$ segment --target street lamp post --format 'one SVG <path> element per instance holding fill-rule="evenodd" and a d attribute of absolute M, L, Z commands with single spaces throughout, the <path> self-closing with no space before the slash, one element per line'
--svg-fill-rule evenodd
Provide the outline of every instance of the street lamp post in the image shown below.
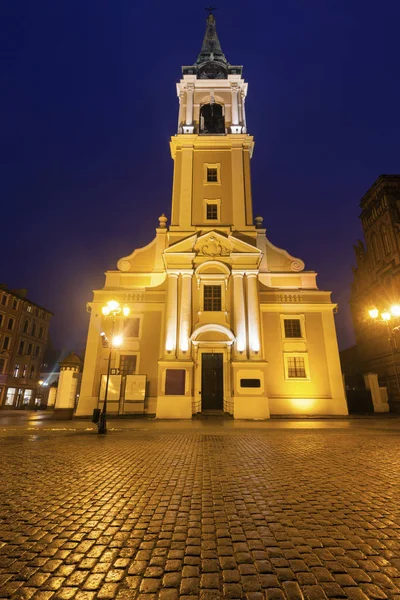
<path fill-rule="evenodd" d="M 129 316 L 130 310 L 128 306 L 121 307 L 121 305 L 115 300 L 109 300 L 102 308 L 102 313 L 104 317 L 111 320 L 111 337 L 109 341 L 104 331 L 101 336 L 109 349 L 107 372 L 106 383 L 103 406 L 100 415 L 98 426 L 98 434 L 106 434 L 107 430 L 106 420 L 107 418 L 107 405 L 108 391 L 110 375 L 112 354 L 112 349 L 122 346 L 123 339 L 121 335 L 114 335 L 115 325 L 116 319 L 121 316 L 125 318 Z"/>
<path fill-rule="evenodd" d="M 388 339 L 397 386 L 397 392 L 400 393 L 400 384 L 399 375 L 396 363 L 394 349 L 394 339 L 393 334 L 400 329 L 400 325 L 391 326 L 390 323 L 393 318 L 397 319 L 397 324 L 400 316 L 400 305 L 394 305 L 388 310 L 379 311 L 376 307 L 369 310 L 369 315 L 374 322 L 378 322 L 386 326 L 388 337 Z"/>

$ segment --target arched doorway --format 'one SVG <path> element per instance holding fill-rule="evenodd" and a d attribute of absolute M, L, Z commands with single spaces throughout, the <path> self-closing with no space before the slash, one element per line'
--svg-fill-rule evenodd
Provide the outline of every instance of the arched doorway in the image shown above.
<path fill-rule="evenodd" d="M 231 380 L 230 365 L 231 347 L 235 339 L 232 331 L 223 325 L 213 324 L 206 324 L 197 328 L 193 333 L 191 339 L 194 347 L 195 365 L 195 412 L 216 411 L 232 412 L 231 399 Z"/>
<path fill-rule="evenodd" d="M 200 109 L 200 134 L 225 134 L 225 121 L 223 113 L 223 106 L 219 104 L 214 103 L 210 104 L 204 104 Z"/>

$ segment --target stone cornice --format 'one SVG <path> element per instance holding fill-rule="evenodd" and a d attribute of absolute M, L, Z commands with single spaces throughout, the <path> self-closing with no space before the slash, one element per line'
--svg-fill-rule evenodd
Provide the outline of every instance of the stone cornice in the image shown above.
<path fill-rule="evenodd" d="M 248 150 L 251 157 L 254 146 L 254 137 L 246 134 L 209 135 L 185 134 L 177 134 L 171 138 L 170 145 L 172 158 L 175 159 L 176 153 L 184 149 L 203 150 L 209 151 L 212 150 L 226 150 L 239 149 Z"/>

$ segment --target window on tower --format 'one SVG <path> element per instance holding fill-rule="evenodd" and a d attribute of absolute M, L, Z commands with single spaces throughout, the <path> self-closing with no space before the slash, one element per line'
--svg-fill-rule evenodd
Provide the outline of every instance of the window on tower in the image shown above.
<path fill-rule="evenodd" d="M 218 169 L 213 167 L 208 167 L 207 170 L 207 182 L 218 182 Z"/>
<path fill-rule="evenodd" d="M 207 220 L 218 220 L 218 205 L 215 203 L 208 203 L 206 209 L 206 216 Z"/>
<path fill-rule="evenodd" d="M 204 301 L 203 305 L 204 307 L 204 311 L 221 311 L 221 286 L 217 285 L 204 285 Z"/>

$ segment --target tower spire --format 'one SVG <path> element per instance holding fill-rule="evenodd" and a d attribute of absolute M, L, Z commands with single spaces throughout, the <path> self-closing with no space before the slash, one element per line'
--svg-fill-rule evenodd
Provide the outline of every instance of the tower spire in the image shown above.
<path fill-rule="evenodd" d="M 221 48 L 216 29 L 216 21 L 213 12 L 216 9 L 210 6 L 206 10 L 210 11 L 207 17 L 206 26 L 206 30 L 201 50 L 197 58 L 196 63 L 199 66 L 207 62 L 216 62 L 221 63 L 227 66 L 228 62 Z"/>

